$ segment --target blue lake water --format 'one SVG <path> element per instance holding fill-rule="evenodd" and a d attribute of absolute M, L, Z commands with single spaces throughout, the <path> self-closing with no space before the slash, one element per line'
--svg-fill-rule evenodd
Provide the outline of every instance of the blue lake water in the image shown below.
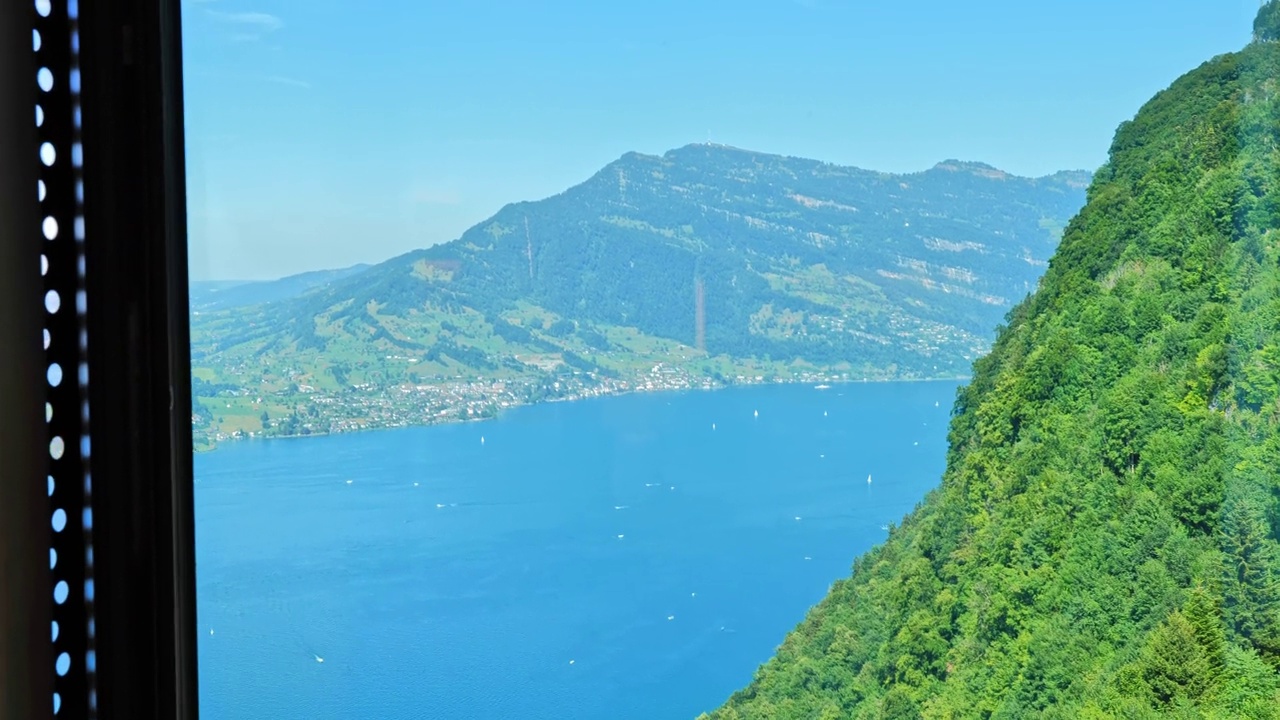
<path fill-rule="evenodd" d="M 886 537 L 882 526 L 901 520 L 939 480 L 944 464 L 946 427 L 957 383 L 888 383 L 832 386 L 774 386 L 706 392 L 643 394 L 519 408 L 489 422 L 310 438 L 239 442 L 196 457 L 196 487 L 200 685 L 201 713 L 206 720 L 445 719 L 692 719 L 740 688 L 834 581 L 849 574 L 852 560 Z"/>

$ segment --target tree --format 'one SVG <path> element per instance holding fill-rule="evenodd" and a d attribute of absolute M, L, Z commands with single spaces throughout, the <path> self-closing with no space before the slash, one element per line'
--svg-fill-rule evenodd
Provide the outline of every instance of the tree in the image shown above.
<path fill-rule="evenodd" d="M 1256 720 L 1275 720 L 1280 717 L 1280 676 L 1252 650 L 1230 646 L 1227 651 L 1224 683 L 1219 706 L 1232 718 L 1250 718 Z"/>
<path fill-rule="evenodd" d="M 1220 593 L 1214 592 L 1202 585 L 1197 585 L 1192 589 L 1184 606 L 1183 613 L 1193 628 L 1196 639 L 1204 649 L 1210 675 L 1215 682 L 1224 672 L 1226 661 L 1226 639 Z"/>
<path fill-rule="evenodd" d="M 880 720 L 917 720 L 920 716 L 920 708 L 905 686 L 898 685 L 891 688 L 881 701 Z"/>
<path fill-rule="evenodd" d="M 1253 25 L 1254 39 L 1260 42 L 1273 42 L 1280 39 L 1280 3 L 1276 0 L 1269 0 L 1259 11 L 1255 18 Z"/>
<path fill-rule="evenodd" d="M 1152 634 L 1144 651 L 1141 663 L 1143 677 L 1158 703 L 1166 707 L 1174 706 L 1179 700 L 1197 700 L 1211 685 L 1210 662 L 1204 647 L 1198 641 L 1194 627 L 1180 611 L 1174 611 Z"/>
<path fill-rule="evenodd" d="M 1232 630 L 1238 637 L 1251 643 L 1263 657 L 1276 664 L 1280 663 L 1280 592 L 1280 544 L 1271 538 L 1271 528 L 1266 512 L 1266 496 L 1259 492 L 1241 494 L 1228 500 L 1224 509 L 1222 545 L 1225 554 L 1224 591 L 1225 613 Z"/>

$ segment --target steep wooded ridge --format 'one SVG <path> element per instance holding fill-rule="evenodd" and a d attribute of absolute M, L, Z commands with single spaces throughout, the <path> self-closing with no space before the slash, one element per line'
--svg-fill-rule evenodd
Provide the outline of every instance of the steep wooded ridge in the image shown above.
<path fill-rule="evenodd" d="M 1260 14 L 1254 45 L 1207 62 L 1156 96 L 1117 131 L 1107 163 L 1093 180 L 1085 207 L 1069 225 L 1038 292 L 1011 311 L 991 353 L 975 363 L 973 381 L 957 395 L 944 480 L 882 545 L 855 561 L 852 577 L 838 582 L 741 692 L 709 716 L 716 720 L 874 718 L 1280 718 L 1280 318 L 1280 44 L 1280 7 L 1273 1 Z"/>

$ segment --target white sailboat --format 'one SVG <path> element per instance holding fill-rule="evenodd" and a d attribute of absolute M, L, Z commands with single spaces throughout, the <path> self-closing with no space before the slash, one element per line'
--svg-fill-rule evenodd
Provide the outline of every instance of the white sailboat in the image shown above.
<path fill-rule="evenodd" d="M 871 484 L 872 482 L 872 478 L 871 474 L 869 474 L 867 480 L 867 484 Z"/>

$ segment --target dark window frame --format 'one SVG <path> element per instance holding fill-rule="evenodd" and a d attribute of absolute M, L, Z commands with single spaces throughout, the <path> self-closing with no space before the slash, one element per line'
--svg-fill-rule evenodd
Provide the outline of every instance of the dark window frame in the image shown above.
<path fill-rule="evenodd" d="M 4 578 L 0 601 L 0 718 L 156 718 L 188 720 L 198 717 L 196 613 L 180 0 L 51 1 L 48 16 L 38 14 L 34 0 L 0 3 L 0 337 L 0 564 Z M 58 161 L 46 167 L 38 160 L 41 142 L 58 144 Z M 39 66 L 52 71 L 53 91 L 39 90 L 35 78 Z M 71 587 L 66 602 L 55 604 L 51 592 L 57 580 Z M 64 376 L 54 387 L 46 379 L 47 366 L 57 360 Z M 44 217 L 57 218 L 56 240 L 41 237 Z M 53 288 L 62 300 L 56 313 L 45 309 L 45 293 Z M 49 445 L 55 435 L 67 451 L 51 460 Z M 66 651 L 71 670 L 58 675 L 56 658 Z M 40 345 L 42 325 L 54 335 L 48 351 Z M 32 121 L 37 102 L 46 110 L 40 129 Z M 49 515 L 63 508 L 66 520 L 59 531 Z M 47 197 L 37 198 L 36 178 L 46 181 Z M 58 638 L 51 643 L 49 620 L 59 620 Z M 42 422 L 45 402 L 54 408 L 52 420 Z M 33 52 L 33 29 L 40 33 L 41 50 Z M 42 279 L 39 271 L 42 252 L 50 268 Z M 55 717 L 52 693 L 59 693 L 60 707 Z"/>

